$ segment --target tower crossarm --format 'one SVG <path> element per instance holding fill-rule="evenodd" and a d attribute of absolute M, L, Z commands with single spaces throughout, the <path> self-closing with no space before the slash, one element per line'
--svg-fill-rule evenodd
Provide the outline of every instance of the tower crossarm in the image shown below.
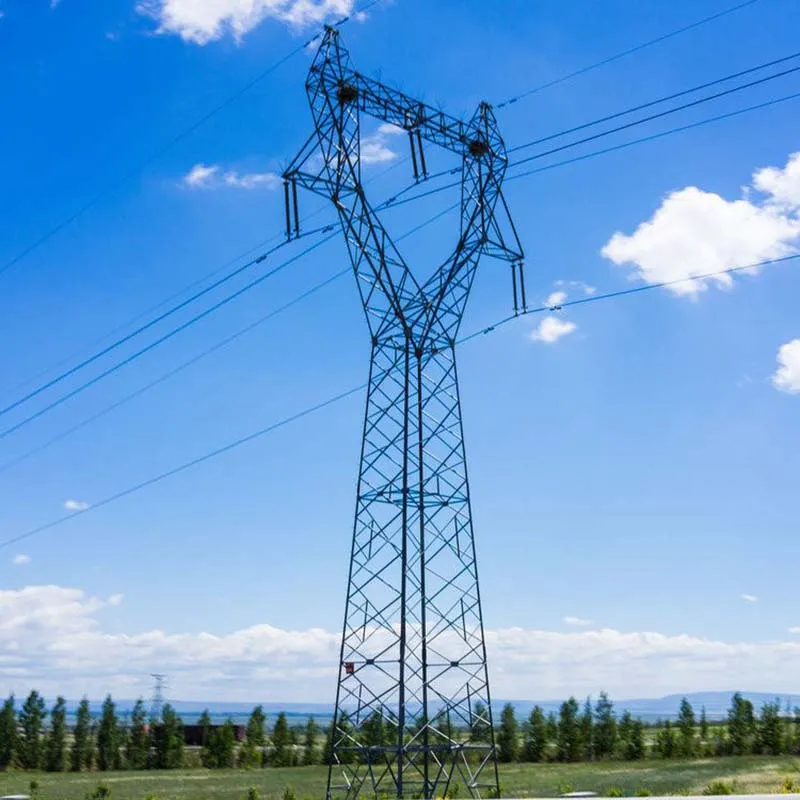
<path fill-rule="evenodd" d="M 483 150 L 487 143 L 484 133 L 474 119 L 468 122 L 452 116 L 404 93 L 366 76 L 355 70 L 347 56 L 346 60 L 323 58 L 311 66 L 306 87 L 309 91 L 321 83 L 327 93 L 339 103 L 352 103 L 362 112 L 374 118 L 407 131 L 461 156 Z M 492 155 L 506 160 L 506 155 L 502 140 L 491 141 Z M 328 27 L 326 37 L 338 37 L 338 30 Z"/>

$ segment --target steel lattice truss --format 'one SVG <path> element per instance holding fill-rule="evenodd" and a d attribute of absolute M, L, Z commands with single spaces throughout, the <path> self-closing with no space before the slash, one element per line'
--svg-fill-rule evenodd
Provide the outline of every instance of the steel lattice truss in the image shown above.
<path fill-rule="evenodd" d="M 481 254 L 488 254 L 511 262 L 516 296 L 521 283 L 522 252 L 500 190 L 508 160 L 490 107 L 482 103 L 470 122 L 459 121 L 356 72 L 336 30 L 328 28 L 305 83 L 316 130 L 285 174 L 288 235 L 298 231 L 297 185 L 332 200 L 338 212 L 371 333 L 372 353 L 333 734 L 327 796 L 443 797 L 458 788 L 474 796 L 499 794 L 487 669 L 454 347 L 459 326 Z M 462 161 L 461 233 L 451 255 L 422 283 L 412 273 L 365 196 L 361 181 L 360 120 L 364 114 L 408 130 L 417 179 L 426 174 L 422 140 L 454 152 Z"/>

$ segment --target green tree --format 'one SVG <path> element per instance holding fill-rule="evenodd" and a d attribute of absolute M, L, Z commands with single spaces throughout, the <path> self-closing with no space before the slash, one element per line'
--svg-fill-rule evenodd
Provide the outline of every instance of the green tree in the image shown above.
<path fill-rule="evenodd" d="M 213 735 L 212 726 L 212 720 L 208 709 L 205 709 L 198 719 L 197 724 L 201 729 L 201 745 L 200 758 L 202 766 L 209 768 L 216 766 L 214 762 L 214 756 L 212 744 Z"/>
<path fill-rule="evenodd" d="M 377 710 L 367 717 L 361 725 L 359 733 L 360 742 L 369 747 L 378 747 L 383 745 L 385 738 L 383 717 Z"/>
<path fill-rule="evenodd" d="M 632 721 L 631 728 L 630 737 L 626 745 L 624 755 L 627 760 L 640 760 L 644 758 L 646 754 L 645 746 L 644 725 L 640 719 L 637 719 Z"/>
<path fill-rule="evenodd" d="M 753 748 L 753 741 L 755 730 L 755 716 L 752 702 L 743 698 L 738 692 L 733 695 L 731 706 L 728 712 L 728 734 L 731 751 L 736 755 L 742 755 L 751 753 Z"/>
<path fill-rule="evenodd" d="M 800 707 L 795 707 L 793 711 L 793 729 L 791 745 L 791 752 L 796 755 L 800 753 Z"/>
<path fill-rule="evenodd" d="M 474 742 L 489 742 L 490 738 L 489 714 L 487 708 L 482 702 L 478 701 L 474 705 L 472 711 L 471 737 Z"/>
<path fill-rule="evenodd" d="M 22 732 L 22 740 L 20 744 L 19 757 L 20 766 L 24 769 L 31 770 L 38 770 L 43 764 L 42 741 L 42 733 L 45 719 L 47 714 L 44 700 L 37 691 L 32 690 L 22 707 L 19 716 L 19 722 Z"/>
<path fill-rule="evenodd" d="M 631 740 L 633 725 L 633 718 L 630 712 L 626 709 L 620 718 L 618 726 L 618 733 L 619 747 L 622 755 L 625 756 Z"/>
<path fill-rule="evenodd" d="M 316 765 L 319 761 L 319 754 L 316 742 L 318 734 L 318 727 L 311 716 L 307 722 L 305 730 L 302 763 L 306 766 Z"/>
<path fill-rule="evenodd" d="M 70 760 L 71 764 L 71 770 L 76 772 L 91 769 L 92 763 L 91 717 L 88 699 L 84 697 L 78 707 L 75 727 L 73 733 L 73 741 Z"/>
<path fill-rule="evenodd" d="M 207 766 L 211 768 L 232 768 L 235 763 L 235 746 L 236 742 L 234 725 L 232 719 L 228 718 L 222 726 L 211 731 L 208 740 Z"/>
<path fill-rule="evenodd" d="M 280 712 L 277 718 L 273 729 L 272 736 L 273 749 L 272 754 L 272 765 L 278 767 L 287 767 L 292 765 L 293 757 L 291 742 L 291 736 L 286 715 L 284 712 Z"/>
<path fill-rule="evenodd" d="M 579 722 L 581 746 L 584 759 L 590 761 L 594 760 L 595 748 L 594 714 L 592 707 L 591 698 L 587 696 Z"/>
<path fill-rule="evenodd" d="M 701 710 L 700 723 L 700 738 L 704 743 L 708 741 L 709 735 L 709 727 L 706 712 L 705 706 L 702 706 Z"/>
<path fill-rule="evenodd" d="M 129 769 L 142 770 L 147 768 L 149 760 L 149 739 L 147 729 L 147 714 L 143 700 L 139 698 L 132 709 L 129 734 L 126 744 L 126 756 Z"/>
<path fill-rule="evenodd" d="M 45 770 L 52 772 L 62 772 L 66 767 L 66 705 L 64 697 L 58 697 L 56 702 L 51 711 L 50 718 L 50 728 L 47 735 L 45 750 Z"/>
<path fill-rule="evenodd" d="M 120 730 L 115 705 L 109 694 L 103 703 L 100 722 L 97 733 L 97 768 L 102 771 L 115 770 L 121 768 L 120 749 Z"/>
<path fill-rule="evenodd" d="M 537 705 L 533 708 L 526 727 L 526 736 L 524 750 L 524 759 L 529 762 L 538 763 L 543 761 L 547 744 L 547 722 L 542 708 Z"/>
<path fill-rule="evenodd" d="M 546 739 L 548 743 L 557 743 L 558 739 L 558 721 L 555 712 L 551 712 L 547 715 L 546 724 Z"/>
<path fill-rule="evenodd" d="M 772 703 L 767 703 L 763 705 L 757 731 L 759 750 L 766 755 L 779 755 L 783 750 L 783 739 L 780 712 L 780 704 L 777 700 Z"/>
<path fill-rule="evenodd" d="M 681 701 L 679 711 L 677 724 L 678 730 L 678 749 L 679 753 L 682 757 L 689 758 L 695 754 L 695 714 L 693 708 L 685 696 Z"/>
<path fill-rule="evenodd" d="M 670 720 L 666 720 L 662 727 L 658 731 L 656 738 L 656 748 L 661 758 L 665 759 L 669 759 L 674 757 L 676 753 L 676 745 L 674 732 L 672 724 Z"/>
<path fill-rule="evenodd" d="M 513 706 L 508 702 L 502 710 L 500 727 L 497 733 L 498 759 L 503 763 L 511 763 L 518 759 L 519 752 L 518 725 Z"/>
<path fill-rule="evenodd" d="M 612 703 L 605 692 L 600 692 L 595 708 L 594 743 L 594 752 L 598 758 L 604 758 L 611 757 L 615 751 L 618 737 L 617 722 Z"/>
<path fill-rule="evenodd" d="M 265 743 L 265 730 L 266 716 L 262 706 L 258 705 L 253 710 L 247 723 L 245 743 L 240 750 L 240 765 L 249 767 L 261 765 L 263 750 Z"/>
<path fill-rule="evenodd" d="M 580 760 L 580 734 L 578 722 L 578 704 L 574 697 L 571 697 L 560 706 L 557 739 L 557 750 L 559 760 L 563 762 L 572 762 Z"/>
<path fill-rule="evenodd" d="M 14 695 L 12 694 L 4 703 L 0 712 L 0 769 L 7 770 L 14 765 L 17 748 L 17 742 L 18 738 L 17 729 L 17 724 Z"/>
<path fill-rule="evenodd" d="M 151 729 L 152 733 L 154 765 L 156 769 L 172 769 L 181 768 L 183 761 L 184 743 L 183 724 L 173 707 L 168 703 L 163 706 L 160 723 L 153 725 Z"/>

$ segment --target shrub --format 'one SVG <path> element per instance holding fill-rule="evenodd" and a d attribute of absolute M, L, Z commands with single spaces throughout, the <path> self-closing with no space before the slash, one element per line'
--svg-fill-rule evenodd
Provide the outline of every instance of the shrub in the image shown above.
<path fill-rule="evenodd" d="M 636 796 L 639 797 L 650 797 L 653 793 L 645 787 L 641 787 L 637 789 Z"/>
<path fill-rule="evenodd" d="M 622 788 L 615 786 L 611 786 L 606 788 L 604 795 L 606 797 L 618 798 L 623 796 Z"/>
<path fill-rule="evenodd" d="M 781 793 L 790 794 L 797 793 L 800 789 L 794 782 L 791 776 L 788 776 L 783 779 L 779 792 Z"/>
<path fill-rule="evenodd" d="M 99 784 L 95 789 L 87 793 L 86 800 L 110 800 L 111 796 L 111 788 L 106 784 Z"/>
<path fill-rule="evenodd" d="M 296 795 L 294 791 L 291 787 L 287 786 L 284 791 L 283 796 L 283 800 L 296 800 Z"/>
<path fill-rule="evenodd" d="M 709 782 L 701 794 L 709 796 L 726 795 L 730 795 L 734 793 L 734 787 L 732 783 L 727 782 L 720 780 Z"/>
<path fill-rule="evenodd" d="M 574 786 L 570 783 L 567 782 L 565 783 L 558 784 L 557 789 L 557 795 L 571 794 L 574 790 Z"/>
<path fill-rule="evenodd" d="M 260 794 L 258 788 L 254 786 L 248 788 L 246 796 L 246 800 L 259 800 Z"/>
<path fill-rule="evenodd" d="M 39 782 L 34 779 L 29 782 L 29 794 L 31 798 L 36 798 L 38 791 L 40 787 Z"/>

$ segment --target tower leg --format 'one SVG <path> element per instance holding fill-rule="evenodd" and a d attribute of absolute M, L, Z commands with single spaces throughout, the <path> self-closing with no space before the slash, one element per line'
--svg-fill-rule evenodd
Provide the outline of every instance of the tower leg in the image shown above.
<path fill-rule="evenodd" d="M 455 791 L 474 796 L 496 795 L 498 790 L 483 629 L 455 359 L 452 346 L 419 348 L 399 333 L 373 346 L 339 674 L 335 721 L 331 739 L 328 796 L 442 797 Z"/>

